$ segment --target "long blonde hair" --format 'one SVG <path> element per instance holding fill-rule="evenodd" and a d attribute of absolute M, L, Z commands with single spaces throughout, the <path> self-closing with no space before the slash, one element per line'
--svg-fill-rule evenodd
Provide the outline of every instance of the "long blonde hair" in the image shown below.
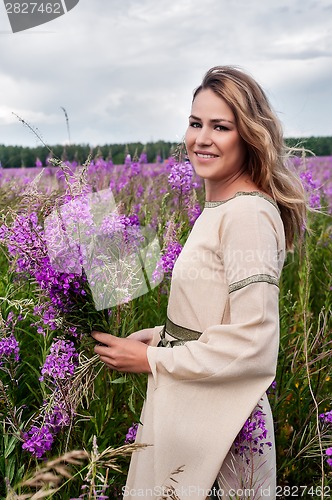
<path fill-rule="evenodd" d="M 210 89 L 227 102 L 234 114 L 238 131 L 247 146 L 247 168 L 253 181 L 259 189 L 268 193 L 278 203 L 285 230 L 287 250 L 293 249 L 295 235 L 301 235 L 305 224 L 307 209 L 305 193 L 299 177 L 292 168 L 289 159 L 289 150 L 284 143 L 282 127 L 278 118 L 272 109 L 265 93 L 258 83 L 250 76 L 234 66 L 216 66 L 207 71 L 200 86 L 194 92 L 193 101 L 201 90 Z"/>

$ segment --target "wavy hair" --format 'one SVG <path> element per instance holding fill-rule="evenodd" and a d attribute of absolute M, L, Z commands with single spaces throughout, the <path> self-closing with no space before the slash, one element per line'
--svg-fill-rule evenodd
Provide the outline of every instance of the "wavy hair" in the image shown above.
<path fill-rule="evenodd" d="M 247 146 L 247 168 L 252 180 L 258 188 L 267 193 L 275 200 L 279 207 L 285 230 L 286 246 L 289 251 L 293 248 L 295 235 L 302 235 L 306 219 L 307 207 L 304 189 L 299 177 L 292 168 L 289 158 L 290 149 L 285 145 L 281 123 L 273 110 L 265 93 L 258 83 L 249 75 L 234 66 L 216 66 L 207 71 L 200 86 L 194 91 L 193 102 L 200 91 L 204 89 L 210 89 L 225 101 L 232 110 L 234 114 L 238 131 Z"/>

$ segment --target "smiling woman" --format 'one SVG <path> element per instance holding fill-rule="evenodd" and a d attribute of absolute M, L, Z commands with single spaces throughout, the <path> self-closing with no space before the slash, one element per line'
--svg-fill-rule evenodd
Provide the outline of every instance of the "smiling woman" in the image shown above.
<path fill-rule="evenodd" d="M 116 371 L 148 372 L 148 389 L 137 434 L 137 442 L 152 445 L 133 454 L 124 495 L 128 498 L 184 499 L 229 498 L 239 491 L 250 491 L 250 498 L 276 498 L 276 463 L 272 415 L 266 393 L 275 378 L 279 339 L 278 284 L 287 248 L 292 247 L 295 234 L 303 228 L 306 209 L 304 194 L 300 182 L 284 163 L 284 146 L 280 125 L 259 85 L 245 73 L 230 67 L 216 67 L 208 71 L 201 85 L 195 92 L 185 140 L 189 158 L 198 175 L 204 179 L 206 198 L 204 210 L 198 218 L 174 266 L 165 325 L 133 333 L 129 339 L 116 339 L 111 335 L 95 332 L 93 337 L 105 345 L 94 348 L 103 362 Z"/>

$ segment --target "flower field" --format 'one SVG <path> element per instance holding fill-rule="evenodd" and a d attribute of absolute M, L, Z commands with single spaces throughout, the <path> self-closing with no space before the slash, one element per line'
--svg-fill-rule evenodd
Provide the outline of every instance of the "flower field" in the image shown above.
<path fill-rule="evenodd" d="M 93 328 L 124 337 L 135 330 L 164 324 L 172 268 L 203 205 L 204 191 L 201 180 L 195 177 L 190 164 L 177 162 L 172 158 L 149 165 L 143 153 L 138 161 L 132 161 L 128 155 L 123 165 L 115 165 L 99 156 L 83 165 L 65 163 L 26 169 L 0 169 L 0 499 L 44 498 L 67 499 L 120 499 L 145 391 L 146 377 L 108 371 L 98 360 L 93 351 L 94 343 L 90 333 Z M 301 496 L 305 498 L 329 498 L 332 494 L 332 395 L 331 386 L 332 323 L 331 318 L 332 294 L 332 157 L 293 158 L 292 163 L 299 172 L 311 207 L 301 248 L 288 255 L 280 285 L 281 338 L 277 377 L 269 393 L 275 421 L 278 484 L 286 496 Z M 262 415 L 255 415 L 245 425 L 237 439 L 239 452 L 263 453 L 266 445 Z M 260 443 L 252 441 L 252 428 L 261 431 Z"/>

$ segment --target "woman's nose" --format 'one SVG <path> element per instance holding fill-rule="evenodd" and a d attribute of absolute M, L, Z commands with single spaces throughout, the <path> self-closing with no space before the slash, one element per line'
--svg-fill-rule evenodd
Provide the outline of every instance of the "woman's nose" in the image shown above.
<path fill-rule="evenodd" d="M 205 145 L 210 145 L 212 144 L 212 140 L 210 132 L 207 128 L 203 127 L 199 129 L 199 132 L 196 137 L 196 144 L 201 146 Z"/>

